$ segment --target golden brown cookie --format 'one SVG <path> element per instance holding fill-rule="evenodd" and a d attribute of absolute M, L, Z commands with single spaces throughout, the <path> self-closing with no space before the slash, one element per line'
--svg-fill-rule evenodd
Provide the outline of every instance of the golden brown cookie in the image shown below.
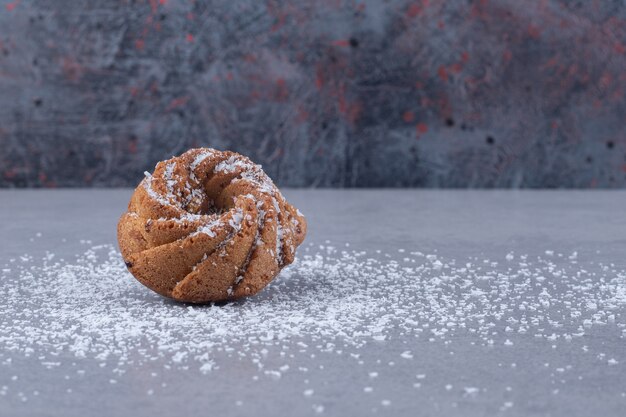
<path fill-rule="evenodd" d="M 153 174 L 148 173 L 133 193 L 127 211 L 120 219 L 118 225 L 118 241 L 122 255 L 130 272 L 144 285 L 162 295 L 179 301 L 201 303 L 234 299 L 255 294 L 265 287 L 285 266 L 293 262 L 296 248 L 304 240 L 307 224 L 302 214 L 287 202 L 268 176 L 246 157 L 233 152 L 200 148 L 190 150 L 179 156 L 158 163 Z"/>

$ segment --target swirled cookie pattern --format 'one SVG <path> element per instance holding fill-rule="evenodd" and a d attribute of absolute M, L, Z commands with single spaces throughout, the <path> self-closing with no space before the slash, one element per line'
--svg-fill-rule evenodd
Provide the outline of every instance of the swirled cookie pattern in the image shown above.
<path fill-rule="evenodd" d="M 303 214 L 287 202 L 275 185 L 259 166 L 237 153 L 206 148 L 191 149 L 181 155 L 157 164 L 153 173 L 145 172 L 145 177 L 133 193 L 127 211 L 120 219 L 118 225 L 118 240 L 121 252 L 130 272 L 143 284 L 161 295 L 185 302 L 202 303 L 235 299 L 258 293 L 287 265 L 293 262 L 297 246 L 301 244 L 305 236 L 307 225 Z"/>

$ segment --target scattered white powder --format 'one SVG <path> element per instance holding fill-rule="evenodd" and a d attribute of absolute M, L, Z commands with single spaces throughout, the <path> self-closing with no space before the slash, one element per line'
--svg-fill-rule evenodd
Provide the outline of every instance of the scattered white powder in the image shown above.
<path fill-rule="evenodd" d="M 241 171 L 239 178 L 235 178 L 232 182 L 243 181 L 247 181 L 252 183 L 261 192 L 269 194 L 269 195 L 282 197 L 280 193 L 271 180 L 263 171 L 262 166 L 253 163 L 247 159 L 234 155 L 216 165 L 214 169 L 214 173 L 231 174 L 238 170 Z"/>
<path fill-rule="evenodd" d="M 243 212 L 241 208 L 237 208 L 233 213 L 231 220 L 229 220 L 229 225 L 233 228 L 235 232 L 237 232 L 241 229 L 243 218 L 244 220 Z"/>
<path fill-rule="evenodd" d="M 170 201 L 176 201 L 176 197 L 174 193 L 174 188 L 178 181 L 174 177 L 174 173 L 176 166 L 176 162 L 171 162 L 166 165 L 164 175 L 164 179 L 166 183 L 166 198 Z"/>
<path fill-rule="evenodd" d="M 238 168 L 244 171 L 252 171 L 256 166 L 250 162 L 237 155 L 234 155 L 216 165 L 214 169 L 214 173 L 223 173 L 227 174 L 235 172 Z"/>
<path fill-rule="evenodd" d="M 472 397 L 477 395 L 479 392 L 479 388 L 475 387 L 464 387 L 464 396 L 468 396 Z"/>
<path fill-rule="evenodd" d="M 208 361 L 201 365 L 199 369 L 201 372 L 206 374 L 207 373 L 213 370 L 215 363 L 212 361 Z"/>
<path fill-rule="evenodd" d="M 268 370 L 264 371 L 265 374 L 273 379 L 280 379 L 282 376 L 281 372 L 274 370 Z"/>
<path fill-rule="evenodd" d="M 172 206 L 171 202 L 153 189 L 152 186 L 153 177 L 151 173 L 144 171 L 145 178 L 142 180 L 141 184 L 145 189 L 150 197 L 156 201 L 164 206 Z"/>
<path fill-rule="evenodd" d="M 197 155 L 191 163 L 190 166 L 190 171 L 194 180 L 196 179 L 195 176 L 195 171 L 198 166 L 206 159 L 214 155 L 214 153 L 212 150 L 204 149 L 202 152 Z"/>
<path fill-rule="evenodd" d="M 406 351 L 401 354 L 401 356 L 402 358 L 407 359 L 413 359 L 413 356 L 411 352 L 410 351 Z"/>
<path fill-rule="evenodd" d="M 212 238 L 216 236 L 216 229 L 223 227 L 223 224 L 219 218 L 211 220 L 202 226 L 201 226 L 194 232 L 189 236 L 193 237 L 201 234 L 205 234 Z M 241 210 L 239 210 L 238 213 L 241 214 Z M 234 227 L 232 222 L 231 225 Z M 231 223 L 233 220 L 230 220 Z"/>
<path fill-rule="evenodd" d="M 505 402 L 501 408 L 501 410 L 505 410 L 513 407 L 514 403 L 509 401 L 510 402 Z"/>
<path fill-rule="evenodd" d="M 506 345 L 511 346 L 516 333 L 529 340 L 542 339 L 551 343 L 582 337 L 598 326 L 610 327 L 625 335 L 626 271 L 613 266 L 554 256 L 531 258 L 520 254 L 508 262 L 505 274 L 494 260 L 477 258 L 453 260 L 438 256 L 411 252 L 397 260 L 390 254 L 371 256 L 366 252 L 324 245 L 304 245 L 293 265 L 285 269 L 273 284 L 256 297 L 223 305 L 199 306 L 172 303 L 147 290 L 129 274 L 118 251 L 111 244 L 92 247 L 74 260 L 64 261 L 48 254 L 40 260 L 25 256 L 0 268 L 0 361 L 8 365 L 12 356 L 40 358 L 41 367 L 53 368 L 61 365 L 57 358 L 63 352 L 101 362 L 103 367 L 114 362 L 111 381 L 120 381 L 126 368 L 159 359 L 169 367 L 189 367 L 207 374 L 221 365 L 212 352 L 231 352 L 248 357 L 259 367 L 259 375 L 278 379 L 295 368 L 283 363 L 276 369 L 266 369 L 263 362 L 269 347 L 291 338 L 299 349 L 310 349 L 311 357 L 320 352 L 349 353 L 369 343 L 385 343 L 399 333 L 406 340 L 416 339 L 451 341 L 455 334 L 471 334 L 475 344 L 492 345 L 496 329 L 506 329 Z M 622 359 L 598 355 L 607 365 L 618 366 Z M 412 359 L 414 354 L 408 350 L 396 352 L 401 358 Z M 466 387 L 463 392 L 472 396 L 478 388 Z M 323 405 L 313 405 L 315 412 L 323 412 Z M 373 383 L 379 372 L 369 371 Z M 425 380 L 425 374 L 417 374 L 417 380 Z M 308 388 L 303 395 L 310 396 L 314 391 Z M 363 392 L 371 392 L 373 387 L 365 387 Z"/>

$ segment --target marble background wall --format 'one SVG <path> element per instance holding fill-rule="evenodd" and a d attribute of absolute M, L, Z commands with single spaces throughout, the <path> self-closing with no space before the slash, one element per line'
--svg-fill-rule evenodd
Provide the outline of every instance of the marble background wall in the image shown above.
<path fill-rule="evenodd" d="M 251 0 L 237 1 L 139 0 L 0 0 L 0 187 L 132 186 L 158 161 L 198 145 L 240 151 L 262 165 L 279 185 L 330 187 L 623 187 L 626 183 L 626 2 L 614 0 L 562 1 L 319 0 L 315 1 Z"/>

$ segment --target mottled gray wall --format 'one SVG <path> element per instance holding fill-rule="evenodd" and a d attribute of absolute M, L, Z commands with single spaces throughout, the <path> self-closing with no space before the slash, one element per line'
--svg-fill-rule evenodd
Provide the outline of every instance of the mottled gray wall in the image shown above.
<path fill-rule="evenodd" d="M 200 145 L 240 151 L 260 163 L 280 185 L 303 186 L 550 187 L 620 187 L 626 185 L 626 3 L 617 0 L 577 1 L 476 1 L 396 0 L 226 1 L 0 0 L 0 186 L 133 186 L 159 160 Z"/>

